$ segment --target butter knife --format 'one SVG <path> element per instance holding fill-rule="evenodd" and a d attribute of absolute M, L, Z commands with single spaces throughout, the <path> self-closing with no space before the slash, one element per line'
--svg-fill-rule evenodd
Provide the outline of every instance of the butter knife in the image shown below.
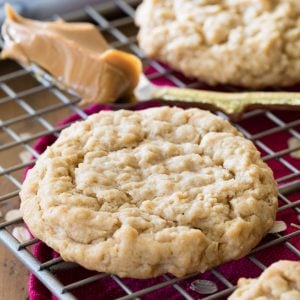
<path fill-rule="evenodd" d="M 238 119 L 244 111 L 257 108 L 292 109 L 300 109 L 300 93 L 294 92 L 238 92 L 232 93 L 201 90 L 175 87 L 158 87 L 151 83 L 146 76 L 141 74 L 139 83 L 134 92 L 136 101 L 145 101 L 153 99 L 162 100 L 173 102 L 187 102 L 198 105 L 204 108 L 223 111 L 225 113 L 232 119 Z"/>

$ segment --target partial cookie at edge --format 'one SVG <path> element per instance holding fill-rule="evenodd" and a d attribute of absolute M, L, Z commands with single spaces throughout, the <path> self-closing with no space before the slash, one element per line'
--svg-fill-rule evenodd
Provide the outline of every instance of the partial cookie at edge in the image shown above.
<path fill-rule="evenodd" d="M 239 279 L 237 289 L 227 300 L 236 300 L 240 299 L 247 300 L 263 299 L 276 300 L 295 300 L 300 299 L 300 262 L 283 260 L 278 262 L 274 263 L 269 267 L 257 278 L 253 279 L 249 279 L 243 278 Z"/>
<path fill-rule="evenodd" d="M 177 0 L 145 0 L 136 11 L 136 22 L 140 29 L 138 36 L 139 45 L 147 55 L 167 63 L 173 68 L 180 71 L 189 77 L 194 77 L 213 85 L 218 84 L 229 84 L 253 88 L 261 88 L 269 86 L 285 86 L 299 83 L 300 71 L 300 4 L 299 0 L 251 0 L 239 1 L 225 0 L 213 1 L 207 0 L 199 1 Z"/>

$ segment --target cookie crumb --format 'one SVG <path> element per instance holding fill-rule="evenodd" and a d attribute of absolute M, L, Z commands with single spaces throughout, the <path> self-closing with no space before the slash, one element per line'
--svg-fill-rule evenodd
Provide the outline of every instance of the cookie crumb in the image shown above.
<path fill-rule="evenodd" d="M 293 223 L 290 224 L 290 225 L 295 228 L 298 229 L 300 229 L 300 225 Z"/>
<path fill-rule="evenodd" d="M 23 226 L 18 226 L 13 229 L 12 234 L 18 241 L 22 243 L 26 242 L 30 240 L 30 235 L 28 230 Z"/>
<path fill-rule="evenodd" d="M 275 221 L 272 228 L 270 229 L 269 233 L 278 233 L 286 230 L 287 228 L 287 226 L 285 222 L 281 221 Z"/>
<path fill-rule="evenodd" d="M 300 140 L 294 137 L 293 137 L 288 140 L 288 146 L 290 149 L 294 149 L 295 148 L 300 147 Z M 290 152 L 290 156 L 297 159 L 300 159 L 300 149 L 295 151 Z"/>
<path fill-rule="evenodd" d="M 5 221 L 11 221 L 22 217 L 22 213 L 20 209 L 14 209 L 7 211 L 7 212 L 4 217 Z"/>
<path fill-rule="evenodd" d="M 198 293 L 203 294 L 212 294 L 218 291 L 218 287 L 217 286 L 213 281 L 205 280 L 196 280 L 192 282 L 190 286 L 190 289 Z"/>
<path fill-rule="evenodd" d="M 24 150 L 23 152 L 22 150 L 19 154 L 19 157 L 22 162 L 25 163 L 30 162 L 31 158 L 31 155 L 28 151 Z"/>
<path fill-rule="evenodd" d="M 20 133 L 19 136 L 23 141 L 23 139 L 27 139 L 33 136 L 32 135 L 32 134 L 28 132 L 22 132 L 24 133 Z"/>

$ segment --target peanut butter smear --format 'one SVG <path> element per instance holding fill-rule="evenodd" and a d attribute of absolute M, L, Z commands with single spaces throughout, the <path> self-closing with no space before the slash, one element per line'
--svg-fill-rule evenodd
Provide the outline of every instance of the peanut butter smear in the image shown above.
<path fill-rule="evenodd" d="M 16 60 L 27 65 L 35 63 L 47 71 L 66 88 L 74 89 L 82 98 L 82 104 L 93 102 L 100 103 L 111 103 L 121 97 L 130 95 L 138 82 L 142 67 L 140 60 L 133 55 L 121 51 L 109 49 L 105 40 L 94 25 L 87 23 L 67 23 L 62 20 L 58 20 L 53 22 L 42 22 L 24 18 L 18 15 L 8 3 L 5 8 L 7 17 L 2 27 L 2 34 L 4 41 L 4 47 L 0 58 L 8 58 Z"/>

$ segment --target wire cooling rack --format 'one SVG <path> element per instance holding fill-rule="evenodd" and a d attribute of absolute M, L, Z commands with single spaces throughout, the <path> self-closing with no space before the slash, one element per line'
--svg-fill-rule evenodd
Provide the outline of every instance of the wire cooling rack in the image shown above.
<path fill-rule="evenodd" d="M 64 118 L 72 113 L 77 113 L 83 120 L 87 117 L 86 113 L 76 105 L 81 100 L 73 95 L 60 90 L 43 78 L 36 80 L 30 70 L 10 61 L 0 61 L 0 209 L 4 210 L 13 207 L 19 207 L 19 200 L 18 195 L 24 171 L 32 162 L 24 160 L 24 154 L 34 157 L 34 161 L 39 155 L 33 146 L 37 138 L 50 134 L 58 135 L 64 126 L 56 126 L 57 122 Z M 202 277 L 194 274 L 191 278 L 175 278 L 168 275 L 161 276 L 154 284 L 142 286 L 137 290 L 132 290 L 125 280 L 113 275 L 101 273 L 91 275 L 65 285 L 58 280 L 55 271 L 73 268 L 74 264 L 64 262 L 60 257 L 41 263 L 32 255 L 33 247 L 38 242 L 36 238 L 21 244 L 12 234 L 13 227 L 23 223 L 22 218 L 6 221 L 2 217 L 0 225 L 0 241 L 55 295 L 60 299 L 76 299 L 73 293 L 79 288 L 84 290 L 91 284 L 109 278 L 120 288 L 119 299 L 128 299 L 145 298 L 152 293 L 165 288 L 172 288 L 178 299 L 219 299 L 228 295 L 235 289 L 236 281 L 232 282 L 227 279 L 218 267 L 210 271 L 213 277 L 213 281 L 221 282 L 223 287 L 213 294 L 204 296 L 199 295 L 190 289 L 189 285 L 193 279 Z M 283 215 L 293 213 L 299 216 L 300 208 L 300 194 L 296 192 L 300 190 L 300 160 L 291 156 L 300 150 L 299 139 L 300 120 L 298 112 L 287 112 L 255 110 L 245 114 L 241 121 L 233 124 L 247 137 L 252 140 L 261 151 L 264 160 L 272 166 L 277 181 L 280 187 L 278 212 Z M 136 44 L 136 37 L 137 29 L 133 23 L 134 10 L 139 1 L 114 0 L 93 7 L 89 6 L 79 11 L 63 16 L 64 20 L 86 20 L 97 25 L 112 47 L 123 50 L 132 52 L 142 59 L 145 67 L 151 67 L 151 71 L 147 76 L 154 82 L 162 77 L 180 87 L 194 87 L 209 88 L 205 84 L 188 80 L 160 63 L 146 58 Z M 266 267 L 259 254 L 281 245 L 299 261 L 300 251 L 294 246 L 294 241 L 299 238 L 300 230 L 296 228 L 270 235 L 246 257 L 252 265 L 260 270 L 258 274 Z M 281 133 L 288 139 L 294 139 L 295 144 L 289 145 L 277 139 Z M 259 124 L 260 131 L 252 131 L 252 124 Z M 215 112 L 222 117 L 227 118 L 224 113 Z M 242 270 L 237 270 L 238 276 L 243 276 Z M 226 90 L 233 89 L 229 87 L 222 87 Z M 271 257 L 268 264 L 273 262 Z"/>

